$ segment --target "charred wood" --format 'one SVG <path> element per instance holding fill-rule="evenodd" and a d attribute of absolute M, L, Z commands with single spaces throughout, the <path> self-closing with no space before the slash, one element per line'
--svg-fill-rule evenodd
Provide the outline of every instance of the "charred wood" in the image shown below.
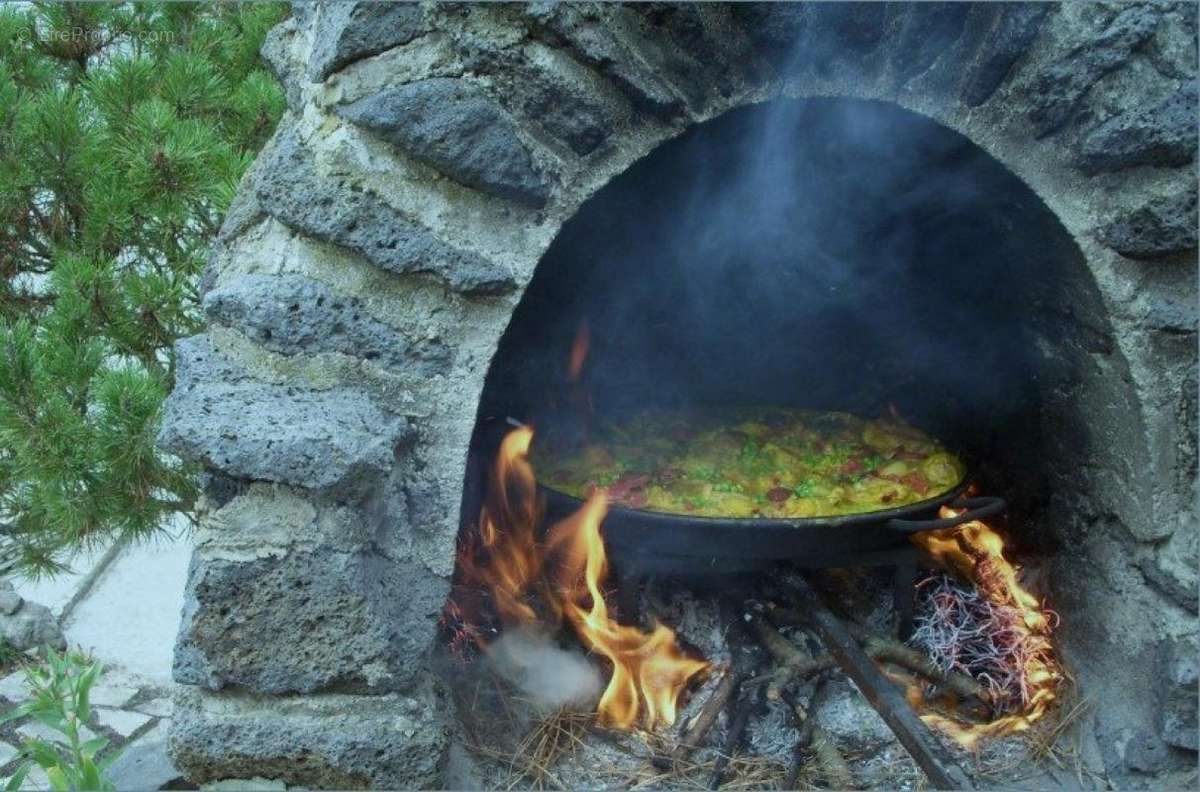
<path fill-rule="evenodd" d="M 760 615 L 756 613 L 748 613 L 748 622 L 751 628 L 763 645 L 773 657 L 778 666 L 768 675 L 767 699 L 772 700 L 779 700 L 783 690 L 794 680 L 808 677 L 837 666 L 831 657 L 811 658 L 788 641 L 776 628 Z"/>
<path fill-rule="evenodd" d="M 832 737 L 823 729 L 801 701 L 793 696 L 784 697 L 792 709 L 799 726 L 799 733 L 793 761 L 784 784 L 785 789 L 797 789 L 798 775 L 803 766 L 804 755 L 811 752 L 821 778 L 827 787 L 835 790 L 856 788 L 853 775 L 847 762 Z M 816 698 L 825 682 L 824 678 L 818 685 L 813 697 Z"/>
<path fill-rule="evenodd" d="M 862 646 L 864 652 L 875 660 L 896 664 L 937 684 L 940 691 L 949 692 L 979 712 L 968 713 L 987 718 L 991 713 L 991 697 L 984 686 L 968 675 L 955 671 L 945 672 L 922 653 L 890 637 L 871 633 L 856 625 L 847 625 L 848 631 Z M 800 626 L 808 623 L 803 614 L 794 609 L 775 606 L 768 611 L 770 619 L 779 624 L 789 626 Z"/>
<path fill-rule="evenodd" d="M 762 685 L 748 681 L 740 682 L 737 697 L 724 744 L 715 761 L 709 789 L 716 790 L 723 784 L 727 764 L 740 745 L 751 716 L 759 704 Z"/>
<path fill-rule="evenodd" d="M 716 722 L 720 713 L 727 705 L 731 696 L 738 686 L 738 681 L 732 669 L 727 666 L 720 671 L 721 678 L 699 712 L 684 729 L 677 745 L 669 754 L 655 756 L 651 761 L 657 769 L 665 769 L 686 759 L 701 744 Z"/>
<path fill-rule="evenodd" d="M 835 616 L 806 582 L 798 580 L 792 585 L 802 612 L 831 654 L 896 736 L 934 787 L 940 789 L 969 789 L 973 787 L 969 777 L 919 718 L 901 691 L 884 676 L 873 660 L 866 655 L 845 625 Z"/>

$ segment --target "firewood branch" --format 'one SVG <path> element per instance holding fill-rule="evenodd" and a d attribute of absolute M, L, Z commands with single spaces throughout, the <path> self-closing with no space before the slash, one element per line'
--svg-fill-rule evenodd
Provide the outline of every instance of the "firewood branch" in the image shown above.
<path fill-rule="evenodd" d="M 726 706 L 737 685 L 736 676 L 730 667 L 724 666 L 718 672 L 721 676 L 716 686 L 697 714 L 688 724 L 675 748 L 667 755 L 655 756 L 651 762 L 660 769 L 666 769 L 674 764 L 684 761 L 703 741 L 716 722 L 720 713 Z"/>
<path fill-rule="evenodd" d="M 853 775 L 847 762 L 831 736 L 821 727 L 805 705 L 795 698 L 789 697 L 788 702 L 792 709 L 800 726 L 796 755 L 796 764 L 789 773 L 789 780 L 785 788 L 794 788 L 801 755 L 807 750 L 811 754 L 816 763 L 818 771 L 827 788 L 836 790 L 856 788 Z M 825 683 L 823 679 L 813 697 L 814 701 L 820 694 L 820 689 Z"/>
<path fill-rule="evenodd" d="M 963 701 L 975 701 L 990 710 L 992 700 L 986 688 L 970 676 L 955 671 L 947 672 L 942 670 L 925 655 L 893 638 L 871 633 L 859 626 L 853 625 L 848 628 L 852 635 L 862 646 L 865 653 L 873 659 L 896 664 L 937 684 Z M 797 626 L 805 624 L 804 615 L 790 608 L 772 607 L 769 611 L 770 619 L 778 624 Z"/>
<path fill-rule="evenodd" d="M 919 651 L 905 645 L 896 640 L 877 635 L 868 634 L 860 628 L 851 628 L 852 635 L 861 643 L 866 654 L 876 660 L 893 663 L 937 683 L 942 688 L 952 693 L 960 700 L 973 700 L 987 704 L 992 700 L 985 687 L 970 676 L 957 672 L 947 672 L 938 667 L 931 659 Z"/>
<path fill-rule="evenodd" d="M 808 677 L 831 668 L 835 665 L 830 657 L 811 658 L 797 648 L 780 633 L 777 628 L 757 613 L 748 613 L 750 627 L 777 663 L 777 667 L 770 672 L 766 697 L 771 700 L 779 700 L 783 690 L 794 680 Z"/>

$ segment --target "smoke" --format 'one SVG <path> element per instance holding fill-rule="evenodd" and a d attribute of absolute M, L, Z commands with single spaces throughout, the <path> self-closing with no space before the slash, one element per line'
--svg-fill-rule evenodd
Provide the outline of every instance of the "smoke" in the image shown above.
<path fill-rule="evenodd" d="M 529 630 L 509 629 L 489 648 L 488 661 L 496 672 L 519 689 L 525 698 L 539 710 L 550 711 L 563 707 L 592 709 L 604 685 L 599 669 L 587 660 L 581 653 L 560 648 L 543 634 Z"/>
<path fill-rule="evenodd" d="M 923 117 L 886 103 L 845 99 L 779 100 L 729 113 L 665 144 L 602 190 L 565 226 L 542 262 L 497 355 L 483 405 L 486 412 L 537 421 L 549 387 L 563 379 L 570 344 L 582 318 L 591 327 L 592 349 L 584 374 L 598 412 L 619 415 L 646 405 L 682 406 L 700 403 L 772 403 L 874 414 L 892 403 L 930 430 L 951 433 L 1027 409 L 1033 359 L 1030 329 L 1071 244 L 1052 215 L 1017 178 L 964 137 Z"/>

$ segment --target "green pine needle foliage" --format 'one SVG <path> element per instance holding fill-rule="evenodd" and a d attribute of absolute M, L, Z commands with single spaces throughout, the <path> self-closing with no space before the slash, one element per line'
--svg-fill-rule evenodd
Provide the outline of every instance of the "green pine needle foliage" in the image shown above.
<path fill-rule="evenodd" d="M 266 33 L 287 13 L 282 3 L 46 3 L 0 5 L 0 573 L 16 569 L 35 575 L 57 571 L 68 551 L 104 540 L 150 536 L 172 512 L 191 513 L 197 494 L 196 471 L 154 448 L 162 404 L 174 381 L 173 341 L 202 327 L 196 284 L 214 234 L 241 177 L 283 113 L 284 96 L 258 55 Z"/>

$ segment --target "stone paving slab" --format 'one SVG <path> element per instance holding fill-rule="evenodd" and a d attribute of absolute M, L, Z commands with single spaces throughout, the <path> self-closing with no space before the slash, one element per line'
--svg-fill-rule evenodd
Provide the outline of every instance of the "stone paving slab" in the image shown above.
<path fill-rule="evenodd" d="M 167 737 L 169 721 L 159 721 L 155 727 L 124 748 L 121 753 L 108 769 L 107 774 L 117 790 L 156 790 L 181 776 L 173 766 L 167 754 Z"/>
<path fill-rule="evenodd" d="M 128 737 L 153 720 L 151 716 L 138 712 L 116 709 L 97 707 L 94 712 L 95 719 L 102 726 L 112 730 L 123 737 Z"/>
<path fill-rule="evenodd" d="M 41 739 L 46 741 L 63 743 L 67 740 L 62 734 L 39 721 L 32 720 L 16 728 L 16 732 L 24 738 L 33 739 Z M 85 725 L 80 725 L 79 734 L 82 740 L 90 740 L 98 735 Z"/>
<path fill-rule="evenodd" d="M 170 717 L 173 712 L 173 705 L 171 699 L 167 697 L 158 697 L 139 704 L 133 705 L 129 708 L 135 711 L 156 717 Z"/>
<path fill-rule="evenodd" d="M 30 790 L 35 790 L 41 792 L 50 789 L 49 780 L 44 770 L 38 766 L 34 766 L 26 777 L 24 782 L 20 788 L 24 792 Z M 12 772 L 0 779 L 0 783 L 6 786 Z"/>
<path fill-rule="evenodd" d="M 12 703 L 16 703 L 22 701 L 27 697 L 28 691 L 26 683 L 26 677 L 24 671 L 18 670 L 0 679 L 0 696 Z"/>
<path fill-rule="evenodd" d="M 102 674 L 93 687 L 90 694 L 90 701 L 94 706 L 116 708 L 123 707 L 127 704 L 138 694 L 140 689 L 129 676 L 122 673 L 116 669 L 109 668 Z"/>
<path fill-rule="evenodd" d="M 88 740 L 100 732 L 113 740 L 106 753 L 120 751 L 109 772 L 118 789 L 155 789 L 181 778 L 166 755 L 167 731 L 173 709 L 171 668 L 173 647 L 179 621 L 192 545 L 181 524 L 174 525 L 171 538 L 125 547 L 111 555 L 107 567 L 97 568 L 106 548 L 79 554 L 71 561 L 72 572 L 43 581 L 13 580 L 15 590 L 26 599 L 46 604 L 62 623 L 69 647 L 83 650 L 104 664 L 104 672 L 91 691 L 95 729 L 84 727 L 81 735 Z M 61 742 L 61 736 L 38 721 L 28 721 L 7 732 L 0 744 L 0 789 L 17 769 L 20 739 L 33 737 Z M 29 697 L 24 671 L 16 670 L 0 679 L 0 713 Z M 42 791 L 50 786 L 43 770 L 34 767 L 21 789 Z M 64 618 L 62 611 L 73 600 Z"/>
<path fill-rule="evenodd" d="M 179 627 L 187 571 L 191 556 L 191 543 L 181 519 L 161 538 L 127 547 L 97 578 L 87 596 L 76 605 L 62 626 L 69 645 L 81 648 L 107 664 L 119 667 L 140 679 L 164 686 L 170 686 L 174 643 Z"/>
<path fill-rule="evenodd" d="M 25 599 L 47 606 L 56 617 L 61 617 L 64 608 L 75 596 L 80 587 L 87 579 L 108 550 L 108 544 L 81 550 L 68 557 L 65 562 L 69 570 L 53 576 L 34 579 L 15 575 L 11 580 L 16 591 Z"/>

